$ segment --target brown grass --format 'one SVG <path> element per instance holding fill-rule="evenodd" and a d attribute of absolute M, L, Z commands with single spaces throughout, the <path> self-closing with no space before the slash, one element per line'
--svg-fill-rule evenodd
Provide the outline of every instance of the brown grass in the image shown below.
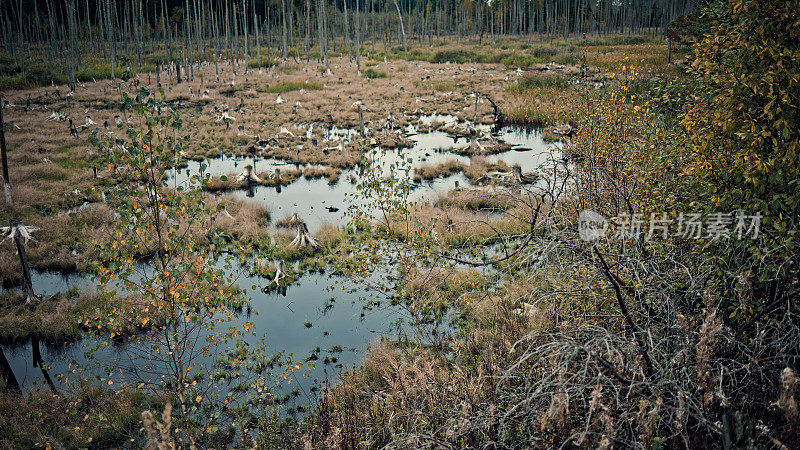
<path fill-rule="evenodd" d="M 157 404 L 136 390 L 111 391 L 82 382 L 73 393 L 67 396 L 58 396 L 40 392 L 25 396 L 12 392 L 0 392 L 0 430 L 0 448 L 107 448 L 125 446 L 139 435 L 139 416 L 142 410 Z"/>
<path fill-rule="evenodd" d="M 328 183 L 332 185 L 337 183 L 340 175 L 341 175 L 341 169 L 335 167 L 323 166 L 311 166 L 313 167 L 308 167 L 303 170 L 303 176 L 308 179 L 320 178 L 324 177 L 329 179 Z"/>
<path fill-rule="evenodd" d="M 25 223 L 41 229 L 32 233 L 36 242 L 29 242 L 26 246 L 26 252 L 32 268 L 39 270 L 53 270 L 65 272 L 86 269 L 93 256 L 95 242 L 103 237 L 103 227 L 113 221 L 113 216 L 107 205 L 95 203 L 74 210 L 72 214 L 63 213 L 44 216 L 30 216 L 30 221 Z M 12 242 L 6 241 L 0 245 L 0 279 L 4 285 L 21 283 L 21 267 Z"/>
<path fill-rule="evenodd" d="M 209 206 L 213 211 L 218 205 L 222 205 L 231 217 L 229 217 L 223 213 L 215 214 L 216 220 L 216 225 L 223 230 L 229 235 L 246 242 L 250 242 L 262 235 L 266 233 L 266 227 L 270 219 L 270 212 L 262 205 L 254 201 L 237 199 L 231 195 L 225 195 L 218 198 L 214 198 L 207 200 Z"/>
<path fill-rule="evenodd" d="M 33 298 L 30 303 L 26 303 L 23 295 L 12 291 L 8 291 L 0 295 L 0 342 L 6 343 L 26 341 L 32 337 L 55 343 L 67 342 L 77 339 L 80 333 L 78 322 L 80 315 L 85 311 L 93 310 L 97 305 L 97 296 L 91 292 L 78 292 L 76 289 L 38 300 Z"/>
<path fill-rule="evenodd" d="M 414 181 L 419 182 L 423 180 L 431 180 L 440 177 L 446 177 L 458 172 L 462 172 L 466 169 L 465 165 L 456 160 L 453 159 L 437 165 L 428 164 L 426 163 L 414 168 Z"/>

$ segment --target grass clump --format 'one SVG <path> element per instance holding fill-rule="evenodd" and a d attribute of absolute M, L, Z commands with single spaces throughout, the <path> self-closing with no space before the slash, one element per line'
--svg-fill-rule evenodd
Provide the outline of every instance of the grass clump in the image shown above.
<path fill-rule="evenodd" d="M 385 78 L 388 76 L 386 72 L 383 72 L 377 71 L 371 68 L 367 68 L 363 73 L 365 77 L 370 79 L 381 78 Z"/>
<path fill-rule="evenodd" d="M 305 80 L 307 81 L 290 81 L 280 82 L 271 86 L 267 86 L 263 91 L 267 93 L 284 93 L 301 89 L 312 90 L 321 90 L 322 86 L 321 83 Z"/>
<path fill-rule="evenodd" d="M 512 84 L 507 87 L 507 91 L 511 93 L 520 93 L 532 90 L 532 89 L 545 87 L 552 88 L 565 89 L 569 88 L 569 82 L 565 77 L 559 76 L 533 75 L 528 75 L 520 79 L 518 83 Z"/>
<path fill-rule="evenodd" d="M 499 195 L 489 195 L 476 191 L 459 191 L 455 190 L 450 192 L 445 196 L 441 196 L 435 201 L 434 205 L 441 208 L 458 208 L 470 211 L 505 211 L 514 207 L 516 204 L 507 197 Z"/>
<path fill-rule="evenodd" d="M 341 169 L 328 166 L 323 166 L 319 167 L 306 167 L 303 171 L 303 176 L 308 179 L 324 178 L 328 178 L 330 184 L 332 185 L 337 183 L 340 175 L 341 175 Z"/>
<path fill-rule="evenodd" d="M 82 382 L 76 391 L 68 396 L 51 395 L 43 393 L 24 395 L 12 391 L 0 392 L 0 430 L 0 448 L 108 448 L 129 445 L 141 436 L 139 432 L 141 411 L 162 405 L 160 401 L 137 390 L 111 391 Z"/>
<path fill-rule="evenodd" d="M 456 160 L 450 160 L 438 165 L 424 164 L 414 169 L 414 181 L 419 183 L 424 180 L 429 181 L 439 177 L 446 177 L 458 172 L 462 172 L 465 170 L 465 166 Z"/>
<path fill-rule="evenodd" d="M 545 125 L 554 125 L 560 122 L 571 122 L 575 120 L 577 110 L 580 100 L 580 96 L 577 90 L 568 86 L 564 87 L 559 81 L 532 81 L 523 87 L 509 86 L 507 90 L 515 95 L 510 96 L 505 111 L 505 118 L 512 123 L 540 126 Z"/>
<path fill-rule="evenodd" d="M 464 63 L 477 61 L 479 58 L 474 52 L 465 50 L 442 50 L 437 52 L 431 57 L 430 62 L 435 63 L 443 63 L 447 62 L 454 63 Z"/>
<path fill-rule="evenodd" d="M 9 343 L 22 342 L 34 337 L 50 342 L 56 342 L 60 343 L 73 341 L 79 337 L 80 331 L 78 320 L 82 312 L 92 309 L 97 305 L 98 298 L 95 294 L 87 292 L 80 292 L 73 287 L 71 290 L 41 299 L 32 299 L 27 304 L 23 295 L 15 291 L 7 291 L 0 295 L 0 342 Z"/>
<path fill-rule="evenodd" d="M 248 59 L 248 68 L 254 68 L 256 69 L 260 67 L 266 68 L 268 67 L 272 67 L 276 66 L 280 64 L 280 62 L 276 60 L 271 60 L 267 58 L 262 58 L 259 67 L 259 62 L 258 58 Z"/>

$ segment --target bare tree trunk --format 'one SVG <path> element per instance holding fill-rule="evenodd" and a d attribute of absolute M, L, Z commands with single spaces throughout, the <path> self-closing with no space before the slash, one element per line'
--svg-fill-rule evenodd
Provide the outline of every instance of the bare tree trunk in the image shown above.
<path fill-rule="evenodd" d="M 357 73 L 360 75 L 361 43 L 361 20 L 360 9 L 358 0 L 356 0 L 356 10 L 355 15 L 356 25 L 355 29 L 356 57 Z"/>
<path fill-rule="evenodd" d="M 325 30 L 325 0 L 318 0 L 318 35 L 320 51 L 320 56 L 324 61 L 326 69 L 326 74 L 329 74 L 330 72 L 329 62 L 327 52 L 327 42 Z"/>
<path fill-rule="evenodd" d="M 25 71 L 25 59 L 26 53 L 25 48 L 23 26 L 23 18 L 24 14 L 22 12 L 22 0 L 19 0 L 18 4 L 17 13 L 19 16 L 19 29 L 17 37 L 18 40 L 17 53 L 22 74 L 24 75 Z"/>
<path fill-rule="evenodd" d="M 11 187 L 9 177 L 5 136 L 4 130 L 3 107 L 2 92 L 0 92 L 0 158 L 2 161 L 2 172 L 4 184 L 5 201 L 8 206 L 12 205 Z"/>
<path fill-rule="evenodd" d="M 668 46 L 667 53 L 667 64 L 671 64 L 672 42 L 670 37 L 667 37 L 667 48 Z"/>
<path fill-rule="evenodd" d="M 352 57 L 353 53 L 351 52 L 350 31 L 348 13 L 347 4 L 347 0 L 343 0 L 344 10 L 344 39 L 347 50 L 352 62 Z"/>
<path fill-rule="evenodd" d="M 285 63 L 288 56 L 287 41 L 287 35 L 288 31 L 287 26 L 287 17 L 286 2 L 285 0 L 281 0 L 282 28 L 282 58 Z"/>
<path fill-rule="evenodd" d="M 403 22 L 402 14 L 398 3 L 397 0 L 393 0 L 395 6 L 397 10 L 399 21 L 400 19 L 401 30 L 403 38 L 404 48 L 405 58 L 408 59 L 407 46 L 406 35 Z"/>
<path fill-rule="evenodd" d="M 310 37 L 311 19 L 310 14 L 311 16 L 311 7 L 310 0 L 305 0 L 306 12 L 305 42 L 306 56 L 306 63 L 308 63 L 310 58 Z"/>
<path fill-rule="evenodd" d="M 35 298 L 30 272 L 30 268 L 25 250 L 24 241 L 24 237 L 20 231 L 17 231 L 14 236 L 14 239 L 17 251 L 20 260 L 23 276 L 23 285 L 24 291 L 27 297 L 26 303 L 29 303 L 31 299 Z M 10 221 L 10 227 L 11 229 L 23 227 L 22 220 L 17 218 L 12 218 Z"/>
<path fill-rule="evenodd" d="M 255 43 L 257 50 L 258 70 L 261 71 L 261 47 L 260 30 L 260 26 L 258 20 L 257 13 L 256 13 L 254 0 L 252 1 L 251 7 L 253 10 L 253 18 L 256 36 L 256 40 Z"/>
<path fill-rule="evenodd" d="M 233 52 L 233 48 L 230 36 L 230 3 L 226 0 L 225 20 L 225 25 L 226 45 L 228 49 L 232 70 L 235 76 L 235 65 Z"/>
<path fill-rule="evenodd" d="M 241 6 L 242 29 L 244 37 L 244 53 L 243 51 L 245 65 L 244 69 L 244 73 L 247 74 L 248 70 L 249 52 L 249 33 L 247 15 L 247 3 L 243 0 Z"/>
<path fill-rule="evenodd" d="M 71 91 L 75 91 L 76 84 L 74 68 L 75 68 L 74 60 L 75 50 L 74 46 L 75 44 L 74 33 L 73 16 L 74 2 L 70 1 L 66 6 L 66 19 L 67 33 L 69 41 L 69 47 L 66 52 L 67 56 L 68 83 Z"/>
<path fill-rule="evenodd" d="M 112 6 L 111 2 L 107 1 L 106 4 L 106 29 L 108 37 L 110 50 L 111 60 L 111 76 L 112 80 L 115 80 L 115 76 L 116 52 L 116 48 L 114 26 L 112 20 Z"/>

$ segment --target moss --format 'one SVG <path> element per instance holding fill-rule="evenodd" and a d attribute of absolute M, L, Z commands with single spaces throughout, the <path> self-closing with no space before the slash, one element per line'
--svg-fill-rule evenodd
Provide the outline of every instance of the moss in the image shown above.
<path fill-rule="evenodd" d="M 81 158 L 65 157 L 54 161 L 58 166 L 64 169 L 69 170 L 81 170 L 90 168 L 93 165 L 86 159 Z"/>

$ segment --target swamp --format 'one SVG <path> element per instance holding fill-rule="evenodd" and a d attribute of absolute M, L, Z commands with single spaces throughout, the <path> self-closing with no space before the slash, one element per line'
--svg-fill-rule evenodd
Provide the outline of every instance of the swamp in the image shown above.
<path fill-rule="evenodd" d="M 490 1 L 378 0 L 0 0 L 0 142 L 4 196 L 0 209 L 0 448 L 648 448 L 800 448 L 797 369 L 800 364 L 800 189 L 800 6 L 780 0 L 494 0 Z"/>

